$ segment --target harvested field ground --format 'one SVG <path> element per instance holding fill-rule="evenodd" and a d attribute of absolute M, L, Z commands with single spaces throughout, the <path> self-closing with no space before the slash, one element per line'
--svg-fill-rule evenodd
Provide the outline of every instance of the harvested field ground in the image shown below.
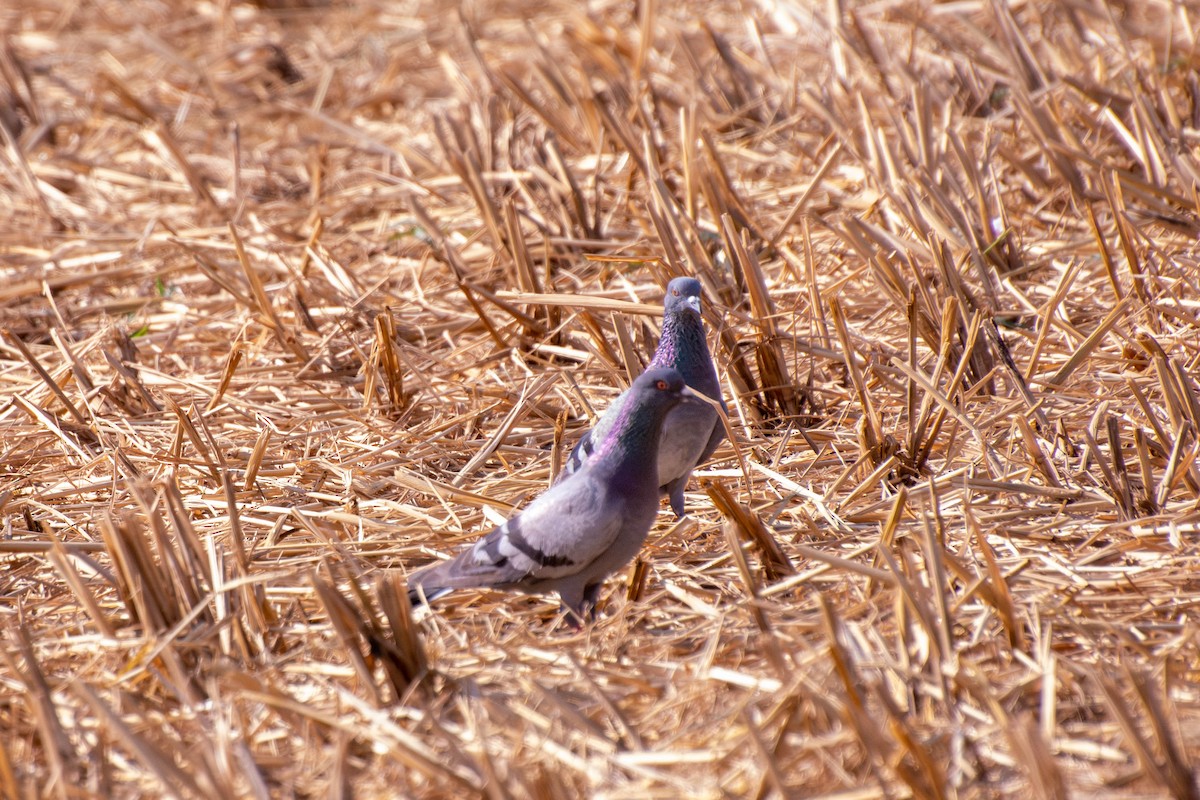
<path fill-rule="evenodd" d="M 1168 0 L 603 2 L 20 0 L 0 7 L 0 588 L 0 797 L 23 797 L 1196 798 L 1200 755 L 1200 320 L 1200 8 Z M 664 508 L 637 565 L 608 582 L 597 623 L 572 631 L 549 598 L 463 591 L 409 614 L 404 575 L 475 538 L 546 488 L 565 452 L 654 350 L 663 284 L 683 272 L 703 280 L 710 338 L 736 435 L 693 480 L 682 522 Z"/>

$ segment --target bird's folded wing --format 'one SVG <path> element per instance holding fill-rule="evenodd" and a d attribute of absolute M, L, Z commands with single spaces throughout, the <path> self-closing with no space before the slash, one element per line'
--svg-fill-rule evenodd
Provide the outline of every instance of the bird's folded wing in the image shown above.
<path fill-rule="evenodd" d="M 725 437 L 725 428 L 720 418 L 716 418 L 713 429 L 707 442 L 697 461 L 697 466 L 707 462 Z"/>
<path fill-rule="evenodd" d="M 559 483 L 520 514 L 494 530 L 464 555 L 478 568 L 523 574 L 535 579 L 550 579 L 572 575 L 584 569 L 613 544 L 622 526 L 623 504 L 611 502 L 607 492 L 587 474 Z"/>
<path fill-rule="evenodd" d="M 583 435 L 572 451 L 563 470 L 563 477 L 576 473 L 586 464 L 595 450 L 601 445 L 619 414 L 620 409 L 628 394 L 628 389 L 614 400 L 600 417 L 592 428 Z"/>
<path fill-rule="evenodd" d="M 584 433 L 571 452 L 565 464 L 559 477 L 559 481 L 581 470 L 590 458 L 594 448 L 592 436 L 593 431 L 589 430 Z"/>

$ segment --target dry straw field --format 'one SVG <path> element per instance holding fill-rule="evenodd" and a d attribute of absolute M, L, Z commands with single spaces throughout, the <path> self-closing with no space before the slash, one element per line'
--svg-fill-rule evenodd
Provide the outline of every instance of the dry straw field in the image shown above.
<path fill-rule="evenodd" d="M 19 0 L 0 9 L 0 266 L 0 795 L 11 797 L 1196 798 L 1200 748 L 1200 392 L 1196 379 L 1200 298 L 1200 8 L 1177 0 L 960 0 L 636 2 L 385 0 Z M 710 336 L 735 436 L 693 480 L 683 521 L 663 509 L 638 562 L 607 585 L 596 624 L 572 631 L 551 599 L 465 591 L 410 614 L 404 575 L 474 538 L 545 489 L 571 445 L 654 350 L 663 284 L 682 272 L 702 278 Z"/>

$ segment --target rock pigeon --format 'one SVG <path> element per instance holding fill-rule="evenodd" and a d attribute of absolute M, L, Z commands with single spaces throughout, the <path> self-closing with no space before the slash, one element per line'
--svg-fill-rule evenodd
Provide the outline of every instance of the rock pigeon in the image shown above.
<path fill-rule="evenodd" d="M 667 287 L 661 336 L 649 368 L 669 367 L 678 370 L 690 388 L 715 400 L 720 400 L 720 386 L 707 344 L 701 314 L 701 284 L 696 278 L 680 277 L 672 280 Z M 724 429 L 717 411 L 706 402 L 682 404 L 670 412 L 663 427 L 658 454 L 658 482 L 677 517 L 684 515 L 684 491 L 693 469 L 708 459 L 724 437 Z M 631 390 L 627 390 L 614 401 L 591 430 L 584 435 L 571 453 L 563 470 L 564 476 L 574 473 L 592 457 L 597 443 L 603 441 L 629 398 Z"/>
<path fill-rule="evenodd" d="M 600 587 L 607 576 L 632 560 L 643 544 L 658 510 L 656 458 L 663 424 L 668 412 L 682 404 L 704 404 L 685 384 L 679 372 L 667 367 L 646 370 L 632 385 L 623 404 L 587 463 L 569 477 L 559 481 L 515 516 L 448 561 L 418 570 L 409 577 L 410 601 L 432 600 L 454 589 L 470 587 L 508 589 L 534 593 L 557 592 L 576 623 L 593 611 Z"/>

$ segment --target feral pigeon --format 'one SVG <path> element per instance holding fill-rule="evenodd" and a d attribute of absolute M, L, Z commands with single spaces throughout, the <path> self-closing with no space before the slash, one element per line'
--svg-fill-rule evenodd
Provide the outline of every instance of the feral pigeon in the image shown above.
<path fill-rule="evenodd" d="M 690 388 L 715 400 L 720 400 L 720 387 L 706 341 L 701 314 L 701 284 L 696 278 L 674 278 L 667 286 L 661 337 L 649 368 L 669 367 L 678 370 Z M 682 404 L 670 412 L 663 427 L 658 455 L 658 484 L 669 497 L 670 505 L 678 518 L 684 515 L 684 491 L 693 469 L 708 459 L 724 437 L 724 429 L 717 411 L 706 402 Z M 585 433 L 572 452 L 563 470 L 564 477 L 575 472 L 592 457 L 596 444 L 604 439 L 631 394 L 627 390 L 612 403 L 590 432 Z"/>
<path fill-rule="evenodd" d="M 521 512 L 451 559 L 415 572 L 409 577 L 410 601 L 431 600 L 457 588 L 486 587 L 535 593 L 558 592 L 563 606 L 575 615 L 573 621 L 582 620 L 587 609 L 593 611 L 600 587 L 607 576 L 632 560 L 643 544 L 658 510 L 656 457 L 663 423 L 669 412 L 681 404 L 704 404 L 685 385 L 683 377 L 674 369 L 648 369 L 630 387 L 625 403 L 586 465 L 539 496 Z"/>

